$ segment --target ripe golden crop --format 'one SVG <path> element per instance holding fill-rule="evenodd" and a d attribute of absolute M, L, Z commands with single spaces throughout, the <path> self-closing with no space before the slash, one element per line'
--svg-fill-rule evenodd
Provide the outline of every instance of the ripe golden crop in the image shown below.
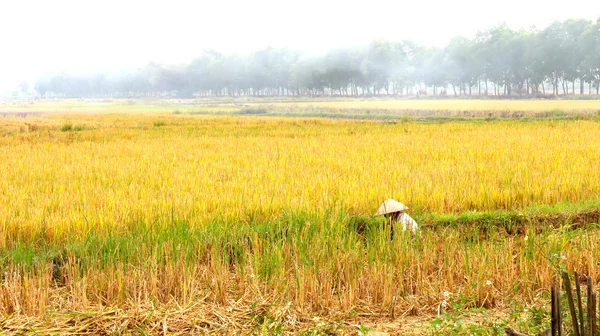
<path fill-rule="evenodd" d="M 51 232 L 60 231 L 62 227 L 81 227 L 116 226 L 141 220 L 149 222 L 174 216 L 197 224 L 216 218 L 238 220 L 249 215 L 275 219 L 286 211 L 317 212 L 338 208 L 351 213 L 371 214 L 382 200 L 391 197 L 407 203 L 414 213 L 460 212 L 474 210 L 518 209 L 534 204 L 549 204 L 595 199 L 600 191 L 600 124 L 592 121 L 563 122 L 539 121 L 524 123 L 509 122 L 420 124 L 407 122 L 394 124 L 298 119 L 164 116 L 158 124 L 155 117 L 117 116 L 94 117 L 90 116 L 66 117 L 53 116 L 39 120 L 40 130 L 5 135 L 0 141 L 0 221 L 3 227 L 34 227 L 43 223 Z M 64 119 L 81 125 L 81 131 L 59 132 Z"/>
<path fill-rule="evenodd" d="M 371 215 L 384 199 L 391 197 L 406 203 L 414 216 L 482 210 L 519 210 L 534 205 L 547 205 L 598 201 L 600 185 L 600 123 L 590 120 L 557 120 L 395 123 L 293 118 L 128 114 L 81 114 L 0 118 L 0 299 L 0 323 L 5 327 L 35 326 L 39 332 L 75 327 L 101 330 L 135 321 L 146 321 L 152 333 L 172 330 L 252 330 L 258 310 L 292 330 L 299 330 L 301 322 L 326 310 L 351 319 L 356 311 L 360 316 L 397 317 L 399 313 L 430 314 L 446 299 L 458 307 L 506 307 L 514 300 L 531 305 L 543 299 L 537 294 L 550 285 L 559 267 L 597 276 L 598 229 L 550 230 L 547 225 L 524 224 L 521 234 L 507 234 L 503 227 L 480 229 L 477 224 L 447 230 L 424 226 L 419 235 L 396 235 L 392 238 Z M 102 312 L 92 324 L 84 314 L 67 315 L 71 312 Z M 64 312 L 60 317 L 49 319 L 48 312 Z"/>

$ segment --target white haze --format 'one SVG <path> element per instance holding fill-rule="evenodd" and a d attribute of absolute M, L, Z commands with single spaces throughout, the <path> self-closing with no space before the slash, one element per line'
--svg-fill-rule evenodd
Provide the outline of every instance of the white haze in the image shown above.
<path fill-rule="evenodd" d="M 520 0 L 486 1 L 465 0 L 395 1 L 373 0 L 369 1 L 327 0 L 278 1 L 274 0 L 187 1 L 117 0 L 90 1 L 76 0 L 0 0 L 0 91 L 14 87 L 23 80 L 33 81 L 40 73 L 57 71 L 84 72 L 140 66 L 152 61 L 167 63 L 186 62 L 208 47 L 222 51 L 250 51 L 269 46 L 294 48 L 310 52 L 319 52 L 335 47 L 366 44 L 377 38 L 395 40 L 410 39 L 424 45 L 443 46 L 455 35 L 473 37 L 477 31 L 489 28 L 503 22 L 516 29 L 535 26 L 543 28 L 553 21 L 571 18 L 583 18 L 595 20 L 600 16 L 600 0 L 581 0 L 573 3 L 550 0 Z"/>

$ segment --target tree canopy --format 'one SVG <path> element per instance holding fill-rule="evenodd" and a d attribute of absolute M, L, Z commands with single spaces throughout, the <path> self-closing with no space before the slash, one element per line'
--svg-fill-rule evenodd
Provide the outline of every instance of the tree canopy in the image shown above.
<path fill-rule="evenodd" d="M 38 94 L 67 97 L 134 96 L 270 96 L 291 95 L 312 96 L 331 95 L 350 96 L 369 95 L 444 94 L 463 95 L 560 95 L 593 93 L 598 94 L 600 90 L 600 19 L 596 22 L 579 19 L 570 19 L 562 22 L 556 21 L 544 29 L 514 30 L 503 24 L 478 33 L 475 38 L 454 37 L 445 48 L 428 48 L 409 41 L 393 41 L 377 40 L 366 46 L 335 49 L 321 55 L 310 55 L 294 50 L 268 47 L 251 53 L 223 53 L 213 50 L 207 50 L 186 64 L 170 65 L 152 63 L 141 68 L 119 73 L 99 73 L 88 75 L 60 73 L 45 76 L 37 81 L 35 88 Z"/>

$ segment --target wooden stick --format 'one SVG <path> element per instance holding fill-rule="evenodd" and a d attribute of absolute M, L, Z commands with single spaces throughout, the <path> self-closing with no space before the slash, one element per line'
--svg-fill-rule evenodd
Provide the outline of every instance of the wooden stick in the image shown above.
<path fill-rule="evenodd" d="M 553 281 L 551 288 L 551 330 L 552 336 L 558 336 L 558 325 L 556 301 L 556 285 Z"/>
<path fill-rule="evenodd" d="M 582 306 L 582 299 L 580 282 L 579 278 L 579 274 L 576 272 L 574 273 L 575 279 L 576 291 L 578 304 L 579 314 L 580 331 L 580 335 L 584 336 L 588 335 L 585 333 L 585 329 L 584 312 Z"/>
<path fill-rule="evenodd" d="M 594 303 L 594 327 L 596 331 L 595 332 L 596 336 L 598 336 L 600 335 L 600 331 L 598 329 L 598 304 L 597 306 L 595 301 Z M 600 295 L 600 291 L 595 294 L 594 293 L 594 298 L 598 298 L 599 303 L 600 305 Z"/>
<path fill-rule="evenodd" d="M 577 316 L 575 305 L 574 303 L 572 289 L 569 277 L 566 272 L 562 272 L 562 276 L 566 293 L 573 326 L 573 336 L 580 336 L 579 330 L 579 326 Z"/>
<path fill-rule="evenodd" d="M 597 309 L 596 302 L 597 294 L 593 291 L 593 287 L 592 289 L 593 297 L 592 303 L 593 307 L 593 315 L 591 316 L 592 322 L 593 332 L 595 336 L 598 335 L 597 324 Z"/>
<path fill-rule="evenodd" d="M 598 329 L 598 308 L 599 308 L 595 301 L 594 302 L 594 327 L 596 331 L 594 332 L 596 336 L 600 336 L 600 332 Z M 600 305 L 600 295 L 600 291 L 594 294 L 594 298 L 597 299 L 598 299 Z"/>
<path fill-rule="evenodd" d="M 590 319 L 591 333 L 593 336 L 597 335 L 596 324 L 596 296 L 592 286 L 591 299 L 590 298 L 591 306 L 591 310 L 590 314 L 588 317 L 589 321 Z"/>
<path fill-rule="evenodd" d="M 596 298 L 597 296 L 593 289 L 593 284 L 592 286 L 592 298 L 591 302 L 592 308 L 592 314 L 588 317 L 591 321 L 592 330 L 592 334 L 595 336 L 598 335 L 597 329 L 597 325 L 596 312 L 597 312 L 596 305 Z"/>
<path fill-rule="evenodd" d="M 592 277 L 588 275 L 587 280 L 588 289 L 587 287 L 588 295 L 588 335 L 590 336 L 594 336 L 594 324 L 593 326 L 594 318 L 594 312 L 593 310 L 595 305 L 594 298 L 594 293 L 592 289 Z"/>
<path fill-rule="evenodd" d="M 562 336 L 562 316 L 561 312 L 560 295 L 560 290 L 561 289 L 557 288 L 555 290 L 556 301 L 556 305 L 558 329 L 558 336 Z"/>
<path fill-rule="evenodd" d="M 596 300 L 597 296 L 594 290 L 594 281 L 592 277 L 590 275 L 590 289 L 592 297 L 591 304 L 592 308 L 592 312 L 591 314 L 588 318 L 592 319 L 591 320 L 592 335 L 594 336 L 598 336 L 598 332 L 596 326 L 597 325 L 596 320 L 596 315 L 597 311 L 596 306 Z"/>

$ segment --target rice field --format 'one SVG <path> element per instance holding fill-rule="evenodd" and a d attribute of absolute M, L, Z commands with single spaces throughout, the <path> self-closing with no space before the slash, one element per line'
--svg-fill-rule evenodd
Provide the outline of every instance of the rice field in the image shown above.
<path fill-rule="evenodd" d="M 600 100 L 547 100 L 543 99 L 535 100 L 480 100 L 474 99 L 470 100 L 460 99 L 451 100 L 421 99 L 414 99 L 410 100 L 368 100 L 346 101 L 296 102 L 276 103 L 275 105 L 284 107 L 294 105 L 300 108 L 313 108 L 350 109 L 363 110 L 367 109 L 396 110 L 420 110 L 424 111 L 431 110 L 468 111 L 512 111 L 545 112 L 559 110 L 569 112 L 597 111 L 600 110 Z"/>
<path fill-rule="evenodd" d="M 139 114 L 144 113 L 168 113 L 221 115 L 234 114 L 251 114 L 256 113 L 280 116 L 292 116 L 365 119 L 392 119 L 400 117 L 421 117 L 425 116 L 450 117 L 488 117 L 512 118 L 535 117 L 558 117 L 568 115 L 597 115 L 600 110 L 600 100 L 526 99 L 505 100 L 489 99 L 399 99 L 392 100 L 376 98 L 353 99 L 329 97 L 311 98 L 313 99 L 283 97 L 279 99 L 250 97 L 236 98 L 224 97 L 222 98 L 175 99 L 144 98 L 140 99 L 96 99 L 23 101 L 0 101 L 0 115 L 14 113 L 56 113 L 60 114 L 99 113 Z"/>
<path fill-rule="evenodd" d="M 599 277 L 600 145 L 600 123 L 597 118 L 470 121 L 434 121 L 404 120 L 390 122 L 338 119 L 189 114 L 166 103 L 164 110 L 109 110 L 99 114 L 74 106 L 72 112 L 0 117 L 0 327 L 5 333 L 36 332 L 44 334 L 63 332 L 99 334 L 196 334 L 211 333 L 274 334 L 303 332 L 309 334 L 356 334 L 369 328 L 407 334 L 446 334 L 455 324 L 431 323 L 441 313 L 461 314 L 470 310 L 500 312 L 500 317 L 473 324 L 489 335 L 510 324 L 528 333 L 542 329 L 544 320 L 525 325 L 531 311 L 541 311 L 549 299 L 547 290 L 561 268 Z M 391 197 L 407 204 L 421 228 L 419 235 L 396 234 L 392 237 L 383 219 L 371 217 L 381 202 Z M 473 328 L 464 326 L 463 334 L 473 334 Z"/>

